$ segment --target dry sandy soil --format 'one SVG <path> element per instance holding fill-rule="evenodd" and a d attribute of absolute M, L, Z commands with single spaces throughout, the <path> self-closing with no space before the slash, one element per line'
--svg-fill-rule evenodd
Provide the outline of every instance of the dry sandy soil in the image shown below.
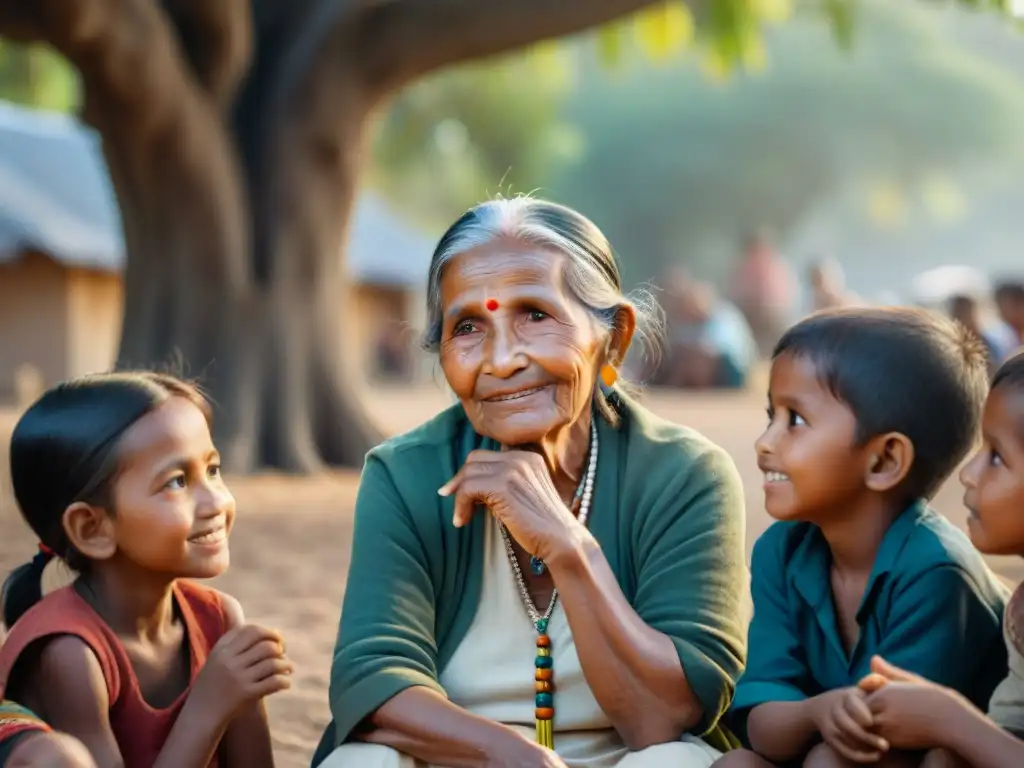
<path fill-rule="evenodd" d="M 349 560 L 353 503 L 358 479 L 355 473 L 340 473 L 332 476 L 300 480 L 271 476 L 230 479 L 240 512 L 232 540 L 232 570 L 215 585 L 239 597 L 250 620 L 279 628 L 286 635 L 297 670 L 292 690 L 270 700 L 277 764 L 286 768 L 306 766 L 328 717 L 326 684 Z M 754 460 L 753 442 L 764 425 L 763 394 L 703 395 L 652 392 L 644 399 L 657 413 L 705 433 L 732 454 L 743 476 L 747 492 L 748 548 L 769 522 L 761 507 L 761 479 Z M 380 424 L 391 433 L 411 428 L 444 406 L 448 400 L 438 390 L 423 390 L 376 391 L 369 399 L 370 408 Z M 8 491 L 0 486 L 0 572 L 4 573 L 33 554 L 34 542 L 14 508 Z M 955 479 L 940 493 L 935 505 L 958 524 L 965 522 Z M 992 561 L 1001 573 L 1016 580 L 1024 576 L 1019 562 Z M 0 412 L 3 454 L 14 414 Z"/>

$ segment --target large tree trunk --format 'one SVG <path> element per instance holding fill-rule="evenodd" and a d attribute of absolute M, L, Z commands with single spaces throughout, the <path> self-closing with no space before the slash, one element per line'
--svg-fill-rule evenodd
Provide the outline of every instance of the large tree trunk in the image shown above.
<path fill-rule="evenodd" d="M 652 0 L 77 0 L 35 0 L 31 10 L 20 0 L 0 0 L 0 34 L 49 42 L 79 68 L 85 88 L 84 119 L 98 130 L 121 208 L 127 253 L 125 312 L 118 366 L 176 368 L 200 378 L 217 407 L 216 439 L 229 469 L 244 472 L 265 466 L 306 473 L 328 465 L 360 466 L 365 451 L 381 438 L 359 403 L 356 383 L 362 372 L 345 365 L 342 309 L 347 288 L 342 257 L 369 118 L 386 97 L 416 77 L 455 62 L 490 55 L 599 24 L 649 4 Z"/>

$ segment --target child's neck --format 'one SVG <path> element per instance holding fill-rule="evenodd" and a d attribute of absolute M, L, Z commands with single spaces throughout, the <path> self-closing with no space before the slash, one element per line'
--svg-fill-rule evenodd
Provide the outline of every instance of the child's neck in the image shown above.
<path fill-rule="evenodd" d="M 873 494 L 855 506 L 818 525 L 831 551 L 833 568 L 840 573 L 865 574 L 872 570 L 881 543 L 892 522 L 907 506 Z"/>
<path fill-rule="evenodd" d="M 172 594 L 173 579 L 148 573 L 141 573 L 135 568 L 132 573 L 125 573 L 122 564 L 111 564 L 91 570 L 87 577 L 80 578 L 76 584 L 77 591 L 86 599 L 114 632 L 119 636 L 155 639 L 173 623 L 174 608 Z"/>

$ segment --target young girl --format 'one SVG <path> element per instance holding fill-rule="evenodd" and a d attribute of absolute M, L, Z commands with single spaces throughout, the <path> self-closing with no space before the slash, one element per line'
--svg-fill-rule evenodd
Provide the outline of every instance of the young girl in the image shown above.
<path fill-rule="evenodd" d="M 934 767 L 1004 768 L 1024 765 L 1024 586 L 1019 586 L 1005 612 L 1004 634 L 1009 654 L 1009 674 L 992 695 L 987 716 L 956 693 L 896 667 L 879 657 L 872 661 L 873 673 L 861 681 L 860 687 L 866 694 L 874 731 L 895 748 L 930 750 L 924 765 Z M 974 546 L 986 554 L 1024 556 L 1024 351 L 1006 361 L 995 375 L 983 415 L 983 447 L 960 474 L 966 489 L 964 500 L 970 512 L 969 529 Z"/>
<path fill-rule="evenodd" d="M 10 461 L 14 493 L 22 515 L 39 539 L 39 554 L 11 574 L 3 588 L 3 621 L 11 630 L 0 652 L 0 688 L 6 697 L 36 713 L 55 730 L 80 739 L 98 765 L 149 768 L 173 766 L 272 766 L 273 760 L 262 697 L 289 687 L 291 668 L 277 632 L 245 623 L 236 600 L 186 579 L 215 578 L 229 567 L 228 540 L 236 506 L 219 473 L 219 457 L 211 439 L 209 405 L 195 388 L 173 377 L 152 373 L 121 373 L 90 376 L 67 382 L 45 393 L 20 419 L 11 438 Z M 79 575 L 72 585 L 41 596 L 41 572 L 52 557 L 60 557 Z"/>

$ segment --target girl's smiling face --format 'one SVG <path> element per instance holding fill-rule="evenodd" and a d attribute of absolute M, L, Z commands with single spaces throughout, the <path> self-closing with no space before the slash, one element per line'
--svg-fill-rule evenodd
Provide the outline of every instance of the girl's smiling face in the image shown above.
<path fill-rule="evenodd" d="M 107 517 L 106 528 L 112 550 L 110 558 L 127 560 L 140 570 L 169 577 L 211 578 L 222 574 L 229 565 L 228 537 L 235 517 L 235 502 L 220 473 L 220 458 L 213 443 L 206 417 L 196 405 L 184 398 L 173 396 L 126 431 L 119 447 L 119 470 L 113 482 L 112 503 L 114 514 Z"/>
<path fill-rule="evenodd" d="M 982 553 L 1000 555 L 1024 555 L 1024 392 L 1011 383 L 996 385 L 987 399 L 982 420 L 982 446 L 960 472 L 960 479 L 965 487 L 964 502 L 970 513 L 968 528 L 973 543 Z"/>

